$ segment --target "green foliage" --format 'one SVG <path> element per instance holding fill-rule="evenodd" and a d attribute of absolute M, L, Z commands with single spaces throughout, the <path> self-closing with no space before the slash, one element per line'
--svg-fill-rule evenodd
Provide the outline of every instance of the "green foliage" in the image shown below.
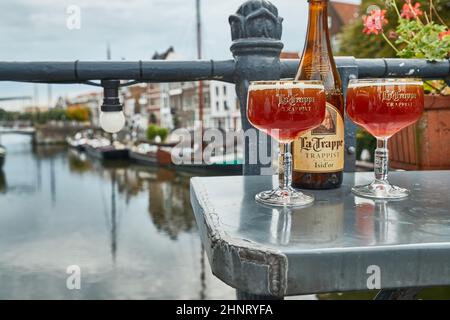
<path fill-rule="evenodd" d="M 361 160 L 361 154 L 364 149 L 368 150 L 370 153 L 371 159 L 373 162 L 374 156 L 374 151 L 376 147 L 376 140 L 373 136 L 363 129 L 358 127 L 356 137 L 357 143 L 356 152 L 356 156 L 358 160 Z"/>
<path fill-rule="evenodd" d="M 66 115 L 64 110 L 60 109 L 51 109 L 45 112 L 27 112 L 23 113 L 15 112 L 10 112 L 0 109 L 0 121 L 29 121 L 33 123 L 43 124 L 49 121 L 61 121 L 66 119 Z"/>
<path fill-rule="evenodd" d="M 360 17 L 356 18 L 352 23 L 346 26 L 340 36 L 340 45 L 337 54 L 340 55 L 354 56 L 358 58 L 369 58 L 396 57 L 396 51 L 379 35 L 367 35 L 362 32 L 363 28 L 363 23 L 362 16 L 368 14 L 367 9 L 371 6 L 375 5 L 387 10 L 386 17 L 389 22 L 383 28 L 385 35 L 389 38 L 393 35 L 400 23 L 398 15 L 391 4 L 387 9 L 386 4 L 390 4 L 390 1 L 378 0 L 362 0 L 360 12 Z M 434 0 L 433 4 L 443 22 L 432 11 L 432 19 L 435 25 L 439 24 L 441 26 L 450 24 L 450 2 L 447 0 Z M 429 26 L 427 29 L 421 32 L 417 41 L 416 46 L 418 54 L 420 54 L 420 49 L 425 43 L 427 47 L 435 45 L 437 26 Z M 421 4 L 421 9 L 430 16 L 429 0 L 412 0 L 413 4 L 417 2 Z M 405 43 L 398 43 L 400 51 L 406 48 L 405 52 L 400 53 L 399 57 L 407 57 L 415 52 L 408 49 Z M 443 49 L 439 46 L 436 50 L 431 50 L 429 56 L 435 57 L 441 54 Z M 402 0 L 394 1 L 400 10 L 406 1 Z M 424 35 L 424 33 L 432 34 L 433 40 L 431 44 Z M 395 41 L 395 39 L 390 40 Z"/>
<path fill-rule="evenodd" d="M 166 128 L 160 128 L 158 136 L 159 135 L 161 139 L 161 141 L 165 141 L 169 133 L 169 130 Z"/>
<path fill-rule="evenodd" d="M 420 20 L 412 19 L 414 20 L 400 19 L 399 24 L 396 30 L 398 37 L 395 43 L 400 46 L 401 49 L 397 52 L 397 56 L 401 58 L 424 58 L 430 60 L 445 59 L 450 51 L 450 37 L 446 36 L 443 40 L 439 38 L 439 34 L 446 31 L 446 27 L 442 25 L 431 22 L 427 24 L 423 24 Z"/>
<path fill-rule="evenodd" d="M 71 106 L 66 109 L 65 113 L 68 120 L 83 122 L 89 121 L 90 117 L 90 110 L 88 107 L 82 106 Z"/>
<path fill-rule="evenodd" d="M 169 133 L 169 131 L 167 128 L 163 128 L 158 126 L 154 124 L 152 124 L 148 126 L 147 131 L 147 138 L 152 141 L 155 140 L 155 139 L 158 135 L 163 143 L 167 137 Z"/>
<path fill-rule="evenodd" d="M 64 110 L 60 108 L 53 108 L 55 109 L 50 109 L 47 113 L 50 120 L 62 121 L 66 119 L 66 114 Z"/>

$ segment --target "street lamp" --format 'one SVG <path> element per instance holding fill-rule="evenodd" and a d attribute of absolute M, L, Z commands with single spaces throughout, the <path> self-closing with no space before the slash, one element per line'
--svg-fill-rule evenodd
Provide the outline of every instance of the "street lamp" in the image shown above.
<path fill-rule="evenodd" d="M 101 128 L 105 131 L 111 133 L 117 133 L 124 127 L 125 123 L 125 118 L 123 112 L 123 107 L 119 99 L 119 90 L 120 80 L 102 80 L 101 84 L 104 89 L 104 96 L 103 103 L 101 107 L 100 119 L 99 119 Z"/>

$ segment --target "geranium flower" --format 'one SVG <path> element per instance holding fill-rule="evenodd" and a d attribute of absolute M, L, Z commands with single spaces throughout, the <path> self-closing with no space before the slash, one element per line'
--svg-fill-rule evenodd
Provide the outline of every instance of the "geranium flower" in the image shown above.
<path fill-rule="evenodd" d="M 370 15 L 368 16 L 363 16 L 363 23 L 364 27 L 363 32 L 364 33 L 368 35 L 373 34 L 379 34 L 382 30 L 384 25 L 388 23 L 388 21 L 385 17 L 386 10 L 374 9 L 376 10 L 372 10 Z"/>
<path fill-rule="evenodd" d="M 423 13 L 420 9 L 421 4 L 417 2 L 414 6 L 408 1 L 406 2 L 408 3 L 403 4 L 401 15 L 402 18 L 409 19 L 415 18 L 415 17 L 423 15 Z"/>
<path fill-rule="evenodd" d="M 439 34 L 439 40 L 443 40 L 445 36 L 446 37 L 450 36 L 450 30 L 446 31 L 444 31 L 440 33 Z"/>

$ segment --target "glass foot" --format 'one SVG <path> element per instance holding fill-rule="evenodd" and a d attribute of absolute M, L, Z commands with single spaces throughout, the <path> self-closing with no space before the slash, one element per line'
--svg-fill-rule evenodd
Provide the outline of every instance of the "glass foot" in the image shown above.
<path fill-rule="evenodd" d="M 273 190 L 260 192 L 255 197 L 256 201 L 265 205 L 274 206 L 295 207 L 299 207 L 308 205 L 314 202 L 314 197 L 311 195 L 307 195 L 290 187 L 288 188 L 278 188 Z"/>
<path fill-rule="evenodd" d="M 367 185 L 355 186 L 352 188 L 352 192 L 357 195 L 363 197 L 369 198 L 384 199 L 399 199 L 404 198 L 409 196 L 409 190 L 407 189 L 392 185 L 387 181 L 376 180 L 371 183 Z"/>

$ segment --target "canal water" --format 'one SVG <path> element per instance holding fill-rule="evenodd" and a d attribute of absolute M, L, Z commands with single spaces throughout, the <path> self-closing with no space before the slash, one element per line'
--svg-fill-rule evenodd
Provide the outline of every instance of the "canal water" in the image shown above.
<path fill-rule="evenodd" d="M 222 299 L 233 299 L 235 295 L 233 290 L 212 276 L 206 256 L 202 249 L 189 199 L 189 176 L 165 169 L 158 170 L 127 163 L 102 163 L 63 147 L 33 147 L 28 136 L 6 135 L 1 137 L 1 144 L 5 145 L 8 153 L 5 165 L 0 174 L 0 299 L 24 298 L 29 299 Z M 66 285 L 69 277 L 69 288 L 77 285 L 71 275 L 81 273 L 81 290 L 69 290 Z"/>

